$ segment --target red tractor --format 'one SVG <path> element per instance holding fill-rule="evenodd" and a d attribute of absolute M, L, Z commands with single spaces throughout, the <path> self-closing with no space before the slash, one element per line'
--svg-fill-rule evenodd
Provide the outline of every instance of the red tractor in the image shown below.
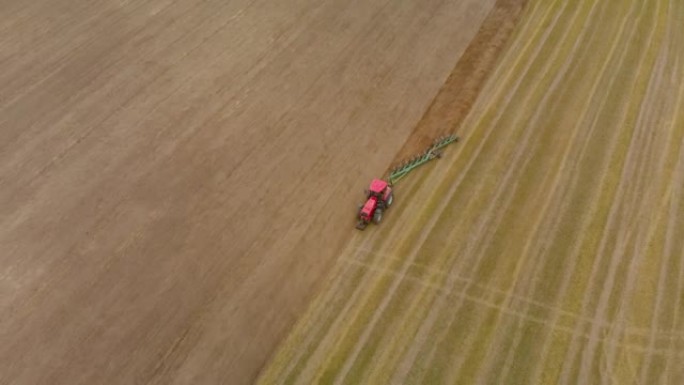
<path fill-rule="evenodd" d="M 362 230 L 372 221 L 377 224 L 381 222 L 383 213 L 383 211 L 391 206 L 393 199 L 393 195 L 391 186 L 386 181 L 378 179 L 373 179 L 368 190 L 366 192 L 366 201 L 364 205 L 359 207 L 358 216 L 358 222 L 356 228 Z"/>
<path fill-rule="evenodd" d="M 362 230 L 372 221 L 377 224 L 381 222 L 384 210 L 391 206 L 393 199 L 393 193 L 392 189 L 395 184 L 413 170 L 422 165 L 434 159 L 440 158 L 441 154 L 440 150 L 451 143 L 458 142 L 459 137 L 453 134 L 436 139 L 429 148 L 422 153 L 404 162 L 391 170 L 388 176 L 388 182 L 380 179 L 373 179 L 370 185 L 370 189 L 366 191 L 366 200 L 365 204 L 359 207 L 357 216 L 358 222 L 356 228 Z"/>

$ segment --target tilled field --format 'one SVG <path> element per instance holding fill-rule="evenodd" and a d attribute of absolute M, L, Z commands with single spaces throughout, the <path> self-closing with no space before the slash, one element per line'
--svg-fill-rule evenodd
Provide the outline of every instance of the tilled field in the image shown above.
<path fill-rule="evenodd" d="M 419 121 L 493 5 L 494 0 L 378 0 L 199 1 L 195 0 L 9 0 L 0 2 L 0 384 L 162 384 L 251 383 L 310 300 L 353 230 L 354 202 L 370 178 L 383 172 Z"/>
<path fill-rule="evenodd" d="M 314 384 L 454 383 L 467 384 L 590 384 L 597 383 L 684 384 L 684 180 L 684 3 L 672 0 L 530 1 L 507 49 L 459 131 L 464 141 L 446 150 L 443 159 L 416 172 L 397 186 L 395 203 L 381 225 L 356 234 L 341 252 L 325 287 L 282 346 L 261 377 L 261 383 Z"/>

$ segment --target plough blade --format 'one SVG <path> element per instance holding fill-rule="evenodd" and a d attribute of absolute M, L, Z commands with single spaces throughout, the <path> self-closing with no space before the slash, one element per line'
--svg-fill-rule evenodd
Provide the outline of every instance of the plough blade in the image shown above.
<path fill-rule="evenodd" d="M 441 156 L 441 152 L 437 151 L 449 144 L 458 141 L 459 137 L 455 135 L 448 135 L 438 139 L 422 154 L 414 157 L 409 160 L 405 161 L 391 171 L 388 179 L 391 185 L 395 183 L 406 175 L 411 171 L 421 165 Z"/>

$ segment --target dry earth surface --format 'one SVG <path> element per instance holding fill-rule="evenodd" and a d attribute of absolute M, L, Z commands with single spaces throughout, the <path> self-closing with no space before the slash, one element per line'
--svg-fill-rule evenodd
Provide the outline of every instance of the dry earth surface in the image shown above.
<path fill-rule="evenodd" d="M 140 0 L 2 0 L 0 12 L 0 384 L 161 384 L 250 383 L 305 307 L 353 231 L 352 212 L 366 182 L 386 169 L 438 92 L 495 2 L 491 0 L 284 0 Z M 428 235 L 415 219 L 427 191 L 408 197 L 379 234 L 367 233 L 343 253 L 343 270 L 363 276 L 362 287 L 395 277 L 388 264 L 378 275 L 365 267 L 391 261 L 376 254 L 356 254 L 360 246 L 380 252 L 380 242 L 390 236 L 412 241 L 412 231 Z M 514 147 L 527 154 L 530 147 L 507 146 L 505 137 L 521 135 L 522 126 L 501 126 L 500 138 L 488 145 L 503 149 L 500 158 L 476 158 L 485 168 L 497 164 Z M 658 81 L 670 80 L 670 70 L 680 50 L 675 36 L 664 59 Z M 479 146 L 478 132 L 490 128 L 471 124 L 459 162 L 470 159 L 467 151 Z M 646 160 L 660 161 L 663 132 L 645 142 Z M 522 32 L 542 26 L 536 19 L 550 16 L 545 7 L 537 5 Z M 444 190 L 446 161 L 425 179 Z M 664 314 L 654 321 L 676 331 L 680 314 Z M 653 193 L 666 204 L 677 204 L 680 190 L 673 187 L 671 194 Z M 662 345 L 662 334 L 646 332 L 653 349 L 676 349 Z M 654 200 L 633 201 L 639 190 L 626 187 L 625 204 L 642 204 Z M 638 188 L 652 188 L 669 173 L 669 167 Z M 454 209 L 462 210 L 467 193 L 451 194 Z M 488 92 L 508 96 L 517 91 L 502 83 Z M 337 336 L 338 328 L 325 328 L 310 336 Z M 347 316 L 366 304 L 355 295 Z M 677 234 L 666 233 L 670 249 L 679 247 Z M 460 232 L 479 242 L 481 233 L 474 228 Z M 649 99 L 654 107 L 673 109 L 653 95 Z M 572 337 L 573 346 L 584 347 L 584 332 Z M 662 304 L 671 300 L 668 285 L 659 292 Z M 399 279 L 401 290 L 423 289 Z M 448 261 L 467 260 L 469 253 L 450 255 Z M 631 171 L 643 173 L 654 164 L 649 161 Z M 657 217 L 675 231 L 675 218 Z M 474 307 L 473 322 L 489 307 Z M 313 317 L 329 317 L 335 305 Z M 311 357 L 324 358 L 328 350 L 319 350 Z M 485 194 L 472 205 L 490 202 Z M 456 167 L 451 172 L 474 177 Z M 648 240 L 636 237 L 634 248 Z M 345 286 L 350 273 L 339 274 Z M 623 341 L 618 327 L 613 340 Z M 466 217 L 457 222 L 462 229 L 468 222 Z M 645 30 L 655 25 L 647 16 Z M 654 35 L 660 48 L 663 33 Z M 346 294 L 334 287 L 328 293 Z M 501 322 L 520 321 L 506 316 Z M 456 236 L 448 244 L 461 244 Z M 401 259 L 413 253 L 394 254 Z"/>
<path fill-rule="evenodd" d="M 259 379 L 264 384 L 440 384 L 684 384 L 684 60 L 684 2 L 673 0 L 530 0 L 507 47 L 459 131 L 464 141 L 447 149 L 445 157 L 396 185 L 396 201 L 381 225 L 355 235 L 343 249 L 324 288 Z"/>

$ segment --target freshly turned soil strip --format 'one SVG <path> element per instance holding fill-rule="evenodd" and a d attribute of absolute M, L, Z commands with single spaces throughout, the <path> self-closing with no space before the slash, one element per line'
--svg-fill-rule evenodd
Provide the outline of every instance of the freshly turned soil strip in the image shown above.
<path fill-rule="evenodd" d="M 512 33 L 528 0 L 498 0 L 483 22 L 479 30 L 461 57 L 429 107 L 394 159 L 392 166 L 428 147 L 439 136 L 456 133 L 462 122 L 470 111 L 494 66 L 501 52 Z"/>

